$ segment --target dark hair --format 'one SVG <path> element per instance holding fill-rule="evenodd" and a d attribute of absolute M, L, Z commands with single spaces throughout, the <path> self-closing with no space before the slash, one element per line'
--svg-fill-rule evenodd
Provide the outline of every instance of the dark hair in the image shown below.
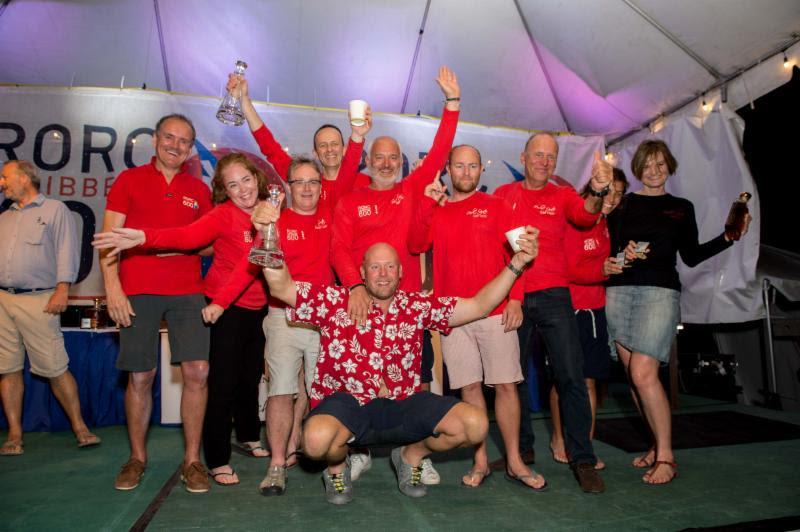
<path fill-rule="evenodd" d="M 189 118 L 182 114 L 177 113 L 173 113 L 162 117 L 158 121 L 155 127 L 155 133 L 158 133 L 164 122 L 171 119 L 177 119 L 182 121 L 187 124 L 190 128 L 192 133 L 192 143 L 196 138 L 196 131 L 194 126 L 192 122 Z"/>
<path fill-rule="evenodd" d="M 479 160 L 479 164 L 482 164 L 482 157 L 480 151 L 475 147 L 471 145 L 467 144 L 461 144 L 452 147 L 448 155 L 447 164 L 449 164 L 453 154 L 456 149 L 465 147 L 473 149 L 477 153 Z"/>
<path fill-rule="evenodd" d="M 653 156 L 661 152 L 667 165 L 669 175 L 673 175 L 677 169 L 678 164 L 665 142 L 660 140 L 646 140 L 639 145 L 631 161 L 631 170 L 635 177 L 640 180 L 648 159 Z"/>
<path fill-rule="evenodd" d="M 237 152 L 233 152 L 226 155 L 220 159 L 217 163 L 212 181 L 212 199 L 213 203 L 218 204 L 228 201 L 229 197 L 223 179 L 223 172 L 229 167 L 235 164 L 240 164 L 246 168 L 253 176 L 257 181 L 259 197 L 268 197 L 267 183 L 267 179 L 263 172 L 245 155 Z"/>
<path fill-rule="evenodd" d="M 293 173 L 301 166 L 306 165 L 312 166 L 315 169 L 317 173 L 321 175 L 321 168 L 319 162 L 315 159 L 307 155 L 300 155 L 292 157 L 291 163 L 289 164 L 287 172 L 287 182 L 291 182 Z"/>
<path fill-rule="evenodd" d="M 623 194 L 628 190 L 629 183 L 625 174 L 621 169 L 614 167 L 613 170 L 613 175 L 612 182 L 621 182 L 624 186 L 623 190 Z M 591 188 L 591 181 L 588 181 L 582 188 L 580 192 L 580 197 L 586 197 L 589 195 Z"/>
<path fill-rule="evenodd" d="M 344 140 L 343 135 L 340 129 L 336 126 L 332 124 L 327 123 L 320 126 L 315 132 L 312 140 L 315 151 L 316 149 L 316 138 L 319 132 L 324 129 L 331 128 L 335 130 L 339 133 L 342 144 L 344 144 Z"/>

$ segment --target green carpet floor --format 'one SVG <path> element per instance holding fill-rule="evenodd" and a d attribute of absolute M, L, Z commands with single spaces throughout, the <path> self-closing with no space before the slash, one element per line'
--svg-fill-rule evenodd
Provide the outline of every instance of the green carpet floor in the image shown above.
<path fill-rule="evenodd" d="M 443 479 L 442 484 L 429 489 L 428 497 L 413 501 L 399 493 L 385 451 L 373 459 L 373 467 L 355 485 L 355 502 L 341 508 L 326 504 L 319 475 L 292 468 L 286 496 L 263 498 L 256 489 L 265 471 L 265 461 L 234 454 L 232 461 L 243 482 L 236 487 L 213 486 L 208 494 L 188 494 L 179 482 L 170 492 L 149 523 L 148 530 L 376 530 L 495 530 L 678 530 L 689 527 L 707 527 L 800 514 L 800 440 L 683 450 L 676 453 L 680 476 L 671 484 L 658 487 L 643 485 L 640 471 L 630 466 L 633 455 L 598 442 L 595 450 L 609 466 L 603 475 L 608 491 L 601 495 L 582 494 L 567 467 L 554 463 L 549 454 L 547 418 L 538 414 L 533 425 L 538 436 L 536 469 L 546 476 L 551 487 L 547 493 L 535 494 L 506 481 L 499 473 L 489 477 L 481 488 L 473 490 L 460 486 L 458 481 L 471 464 L 470 453 L 462 450 L 434 456 L 434 462 Z M 141 487 L 127 493 L 113 490 L 113 477 L 127 457 L 127 438 L 124 427 L 108 427 L 95 431 L 104 439 L 100 447 L 78 450 L 71 432 L 25 434 L 25 455 L 0 458 L 0 530 L 129 530 L 177 469 L 183 450 L 179 428 L 152 427 L 149 441 L 150 461 Z M 800 424 L 800 415 L 720 403 L 705 399 L 681 397 L 681 412 L 728 409 Z M 624 396 L 610 396 L 599 416 L 616 416 L 631 413 Z M 491 424 L 490 457 L 497 457 L 497 426 Z"/>

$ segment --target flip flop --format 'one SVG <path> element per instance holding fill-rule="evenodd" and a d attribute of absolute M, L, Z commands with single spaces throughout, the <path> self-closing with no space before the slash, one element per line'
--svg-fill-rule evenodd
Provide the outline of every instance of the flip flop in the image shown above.
<path fill-rule="evenodd" d="M 260 442 L 254 445 L 247 445 L 251 442 L 236 442 L 233 446 L 236 450 L 242 454 L 255 458 L 264 458 L 270 455 L 269 451 L 262 446 Z M 261 455 L 255 454 L 258 451 L 264 451 L 266 454 Z"/>
<path fill-rule="evenodd" d="M 299 449 L 291 453 L 287 454 L 285 467 L 287 470 L 292 468 L 298 465 L 300 458 L 304 456 L 303 451 Z M 290 463 L 292 458 L 294 458 L 294 462 Z"/>
<path fill-rule="evenodd" d="M 226 483 L 220 482 L 217 477 L 225 475 L 228 476 L 236 475 L 236 470 L 229 466 L 231 471 L 225 471 L 214 473 L 209 472 L 208 474 L 212 479 L 215 483 L 221 486 L 233 486 L 239 484 L 241 480 L 238 480 L 238 474 L 236 482 Z"/>
<path fill-rule="evenodd" d="M 505 473 L 505 478 L 510 482 L 518 484 L 525 488 L 533 491 L 539 493 L 546 491 L 549 487 L 547 481 L 540 487 L 536 488 L 523 481 L 526 479 L 531 479 L 535 480 L 535 475 L 533 474 L 517 476 L 510 473 L 507 470 Z"/>
<path fill-rule="evenodd" d="M 645 453 L 637 457 L 632 463 L 633 467 L 640 468 L 652 468 L 655 463 L 654 461 L 647 462 L 646 458 L 651 452 L 655 453 L 655 445 L 649 449 Z M 655 461 L 655 455 L 654 458 Z"/>
<path fill-rule="evenodd" d="M 84 448 L 98 445 L 101 443 L 101 439 L 93 433 L 89 432 L 83 435 L 84 439 L 81 441 L 80 437 L 76 438 L 78 439 L 77 446 L 80 448 Z"/>
<path fill-rule="evenodd" d="M 569 464 L 569 460 L 567 459 L 563 459 L 563 460 L 556 456 L 556 452 L 553 446 L 552 445 L 550 446 L 551 454 L 553 459 L 556 463 L 565 464 Z M 565 450 L 563 455 L 567 456 Z"/>
<path fill-rule="evenodd" d="M 473 469 L 467 472 L 465 476 L 468 476 L 472 481 L 475 477 L 479 477 L 479 480 L 477 484 L 473 484 L 465 483 L 462 476 L 461 484 L 468 488 L 474 489 L 480 487 L 488 477 L 490 477 L 492 472 L 490 468 L 488 468 L 484 471 L 480 471 Z"/>
<path fill-rule="evenodd" d="M 15 441 L 7 440 L 0 448 L 0 456 L 18 456 L 24 454 L 24 445 L 22 441 Z"/>
<path fill-rule="evenodd" d="M 677 466 L 677 462 L 663 461 L 656 460 L 652 468 L 642 477 L 642 481 L 646 484 L 655 486 L 668 484 L 674 480 L 678 475 Z M 673 471 L 673 476 L 665 482 L 650 482 L 649 480 L 658 468 L 662 466 L 662 465 L 666 465 L 671 467 Z"/>

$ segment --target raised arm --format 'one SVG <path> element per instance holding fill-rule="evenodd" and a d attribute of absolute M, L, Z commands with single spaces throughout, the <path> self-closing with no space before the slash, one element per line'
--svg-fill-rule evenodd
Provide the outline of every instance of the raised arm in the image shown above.
<path fill-rule="evenodd" d="M 359 171 L 359 167 L 364 146 L 365 138 L 372 126 L 372 115 L 370 107 L 367 106 L 364 125 L 360 126 L 353 126 L 351 123 L 351 135 L 348 142 L 336 180 L 328 182 L 330 187 L 330 205 L 335 206 L 339 199 L 348 193 L 353 190 Z"/>
<path fill-rule="evenodd" d="M 285 264 L 280 268 L 263 268 L 263 273 L 269 286 L 270 296 L 282 301 L 291 307 L 296 307 L 297 288 Z M 260 232 L 264 230 L 268 224 L 277 222 L 280 216 L 280 208 L 273 205 L 269 202 L 264 201 L 259 203 L 252 215 L 251 219 L 256 229 Z"/>
<path fill-rule="evenodd" d="M 488 283 L 472 298 L 463 298 L 459 299 L 449 320 L 449 326 L 454 327 L 471 322 L 486 316 L 503 301 L 522 272 L 538 253 L 538 230 L 530 226 L 526 226 L 526 233 L 520 236 L 518 242 L 521 248 L 511 259 L 508 266 L 504 267 L 493 280 Z"/>

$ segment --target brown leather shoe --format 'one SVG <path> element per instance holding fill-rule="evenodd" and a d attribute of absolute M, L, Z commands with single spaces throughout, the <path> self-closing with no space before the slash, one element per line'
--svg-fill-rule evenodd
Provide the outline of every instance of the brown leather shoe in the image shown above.
<path fill-rule="evenodd" d="M 186 491 L 193 493 L 204 493 L 209 491 L 210 487 L 210 482 L 208 477 L 208 473 L 204 466 L 199 461 L 195 461 L 188 465 L 183 465 L 181 472 L 181 479 L 185 486 Z"/>
<path fill-rule="evenodd" d="M 574 475 L 583 491 L 587 493 L 601 493 L 605 491 L 605 486 L 603 481 L 593 464 L 585 463 L 575 464 L 571 466 Z"/>
<path fill-rule="evenodd" d="M 506 460 L 505 456 L 504 456 L 494 461 L 489 463 L 489 469 L 492 471 L 506 471 Z M 528 450 L 521 453 L 521 457 L 524 464 L 531 465 L 535 463 L 535 454 L 534 450 Z"/>
<path fill-rule="evenodd" d="M 145 464 L 141 461 L 132 457 L 129 461 L 124 464 L 115 479 L 115 489 L 125 491 L 134 489 L 138 486 L 145 470 Z"/>

